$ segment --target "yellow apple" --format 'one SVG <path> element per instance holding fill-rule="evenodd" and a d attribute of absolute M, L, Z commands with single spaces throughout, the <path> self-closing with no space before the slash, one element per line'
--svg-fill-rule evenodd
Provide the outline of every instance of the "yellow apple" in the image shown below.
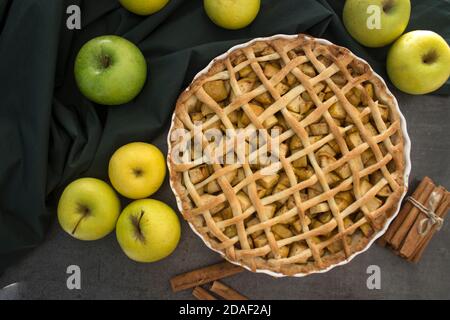
<path fill-rule="evenodd" d="M 164 7 L 165 7 L 169 0 L 120 0 L 120 2 L 124 8 L 133 13 L 140 15 L 149 15 L 154 13 L 160 10 Z"/>
<path fill-rule="evenodd" d="M 401 37 L 393 44 L 388 53 L 387 62 L 387 71 L 390 79 L 397 88 L 407 93 L 414 94 L 425 94 L 436 90 L 446 82 L 450 75 L 450 48 L 446 41 L 439 35 L 431 31 L 417 30 L 405 34 Z"/>
<path fill-rule="evenodd" d="M 138 262 L 154 262 L 163 259 L 172 253 L 176 248 L 180 238 L 180 223 L 177 215 L 169 206 L 157 200 L 149 199 L 141 199 L 133 202 L 126 207 L 121 214 L 117 223 L 116 230 L 117 239 L 123 251 L 129 258 Z"/>
<path fill-rule="evenodd" d="M 219 26 L 228 29 L 234 30 L 243 28 L 249 25 L 256 17 L 260 9 L 260 0 L 204 0 L 204 7 L 207 14 L 212 21 Z"/>
<path fill-rule="evenodd" d="M 368 47 L 382 47 L 392 42 L 402 34 L 407 27 L 410 17 L 411 7 L 410 0 L 346 0 L 343 11 L 343 21 L 346 28 L 350 35 L 360 43 Z"/>
<path fill-rule="evenodd" d="M 100 180 L 93 178 L 82 178 L 71 183 L 65 188 L 59 201 L 57 210 L 59 222 L 64 231 L 76 238 L 82 240 L 96 240 L 101 238 L 113 231 L 120 213 L 120 202 L 114 190 L 106 183 Z"/>
<path fill-rule="evenodd" d="M 140 142 L 134 142 L 121 147 L 113 155 L 109 163 L 109 177 L 112 185 L 119 193 L 128 198 L 133 199 L 140 199 L 148 197 L 157 191 L 163 183 L 166 172 L 165 158 L 161 151 L 153 145 Z"/>

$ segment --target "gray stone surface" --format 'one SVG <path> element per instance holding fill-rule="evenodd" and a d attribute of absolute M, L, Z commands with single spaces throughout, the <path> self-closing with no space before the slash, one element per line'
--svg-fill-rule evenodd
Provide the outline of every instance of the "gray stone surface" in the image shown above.
<path fill-rule="evenodd" d="M 209 250 L 183 221 L 182 240 L 175 253 L 165 260 L 152 264 L 139 264 L 131 261 L 122 253 L 113 234 L 102 240 L 94 242 L 83 242 L 72 239 L 61 230 L 55 220 L 46 241 L 18 264 L 8 270 L 0 279 L 0 288 L 16 282 L 23 283 L 19 297 L 37 299 L 192 299 L 191 291 L 172 294 L 168 279 L 177 274 L 220 261 L 219 255 Z M 447 220 L 443 228 L 434 238 L 419 264 L 409 264 L 385 249 L 375 244 L 367 251 L 345 266 L 338 267 L 324 274 L 317 274 L 302 278 L 289 278 L 275 279 L 265 275 L 245 272 L 223 281 L 252 299 L 402 299 L 423 298 L 450 299 L 450 244 L 450 224 Z M 419 179 L 426 175 L 450 189 L 450 140 L 448 131 L 450 122 L 450 98 L 434 96 L 410 96 L 393 90 L 399 101 L 402 111 L 407 119 L 408 129 L 412 142 L 412 171 L 410 179 L 410 190 L 414 189 Z M 66 286 L 66 267 L 73 264 L 80 265 L 82 273 L 82 290 L 68 290 Z M 367 275 L 366 270 L 372 263 L 381 267 L 381 290 L 368 290 L 366 286 Z M 155 197 L 176 208 L 175 201 L 167 182 Z M 165 132 L 155 144 L 166 150 Z"/>

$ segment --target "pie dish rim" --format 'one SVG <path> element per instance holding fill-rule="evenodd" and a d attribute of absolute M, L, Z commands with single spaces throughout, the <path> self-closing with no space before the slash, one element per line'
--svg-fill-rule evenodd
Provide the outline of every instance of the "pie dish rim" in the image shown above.
<path fill-rule="evenodd" d="M 348 49 L 345 48 L 356 60 L 368 66 L 369 70 L 375 78 L 377 78 L 386 89 L 385 95 L 391 99 L 393 108 L 397 111 L 400 122 L 403 144 L 403 154 L 404 158 L 403 167 L 403 192 L 399 197 L 397 202 L 386 211 L 392 213 L 386 220 L 382 229 L 372 235 L 361 250 L 357 250 L 348 257 L 336 263 L 332 263 L 326 267 L 321 269 L 314 268 L 307 272 L 303 272 L 292 274 L 287 274 L 267 269 L 258 269 L 253 270 L 247 265 L 241 262 L 230 259 L 223 251 L 213 248 L 209 242 L 196 228 L 192 222 L 186 220 L 191 228 L 197 236 L 201 238 L 208 248 L 218 253 L 229 262 L 242 267 L 252 272 L 268 274 L 273 277 L 287 277 L 285 276 L 300 277 L 317 273 L 324 273 L 336 267 L 347 264 L 357 256 L 370 248 L 374 242 L 384 234 L 392 221 L 397 215 L 400 209 L 400 205 L 408 189 L 408 182 L 411 169 L 411 160 L 410 156 L 411 148 L 411 141 L 407 131 L 407 126 L 405 118 L 400 109 L 398 102 L 395 97 L 391 92 L 383 78 L 374 71 L 368 62 L 356 55 Z M 257 42 L 269 42 L 277 39 L 294 40 L 301 36 L 308 40 L 312 40 L 324 45 L 334 46 L 344 48 L 335 44 L 328 40 L 303 34 L 285 35 L 287 34 L 278 34 L 268 37 L 259 37 L 232 47 L 224 53 L 214 58 L 205 68 L 198 72 L 192 80 L 190 85 L 180 94 L 180 99 L 192 88 L 192 84 L 200 77 L 210 72 L 217 62 L 225 59 L 234 52 L 252 45 Z M 173 178 L 175 174 L 172 169 L 171 158 L 172 147 L 170 139 L 171 133 L 175 127 L 176 113 L 176 108 L 174 110 L 171 121 L 169 132 L 167 136 L 168 151 L 167 162 L 169 174 L 169 182 L 176 199 L 177 206 L 181 214 L 184 210 L 183 206 L 183 202 L 177 189 Z M 178 99 L 177 104 L 181 101 Z"/>

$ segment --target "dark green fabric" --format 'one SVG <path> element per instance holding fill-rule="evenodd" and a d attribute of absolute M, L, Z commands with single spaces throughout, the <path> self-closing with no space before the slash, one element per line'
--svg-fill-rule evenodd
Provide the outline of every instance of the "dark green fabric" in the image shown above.
<path fill-rule="evenodd" d="M 202 10 L 202 0 L 172 0 L 163 11 L 148 17 L 139 17 L 122 9 L 116 0 L 0 0 L 0 153 L 0 272 L 25 253 L 43 241 L 46 230 L 54 214 L 59 193 L 67 183 L 81 176 L 107 177 L 107 165 L 109 158 L 116 148 L 131 141 L 149 141 L 165 130 L 177 97 L 194 75 L 214 57 L 224 52 L 231 46 L 252 38 L 282 33 L 291 34 L 303 32 L 322 37 L 349 48 L 368 61 L 383 75 L 386 49 L 369 49 L 361 47 L 346 32 L 340 20 L 343 1 L 323 0 L 263 0 L 260 14 L 251 26 L 239 31 L 227 31 L 212 24 Z M 118 107 L 106 107 L 95 105 L 81 96 L 74 83 L 73 70 L 74 57 L 83 43 L 92 38 L 104 34 L 122 35 L 137 44 L 147 57 L 149 72 L 148 82 L 140 95 L 131 103 Z M 448 1 L 435 0 L 431 1 L 413 1 L 413 11 L 409 29 L 434 29 L 450 41 L 450 11 Z M 65 26 L 67 5 L 78 4 L 82 9 L 82 31 L 69 31 Z M 440 92 L 449 94 L 450 87 L 448 83 Z"/>

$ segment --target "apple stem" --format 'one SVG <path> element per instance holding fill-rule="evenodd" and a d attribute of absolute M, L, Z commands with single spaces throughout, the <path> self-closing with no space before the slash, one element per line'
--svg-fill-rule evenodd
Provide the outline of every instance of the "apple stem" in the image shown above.
<path fill-rule="evenodd" d="M 110 57 L 106 55 L 102 55 L 100 59 L 100 61 L 104 69 L 107 69 L 111 64 L 111 59 Z"/>
<path fill-rule="evenodd" d="M 74 235 L 77 229 L 80 224 L 80 223 L 84 218 L 86 216 L 82 216 L 77 223 L 72 231 L 72 235 Z"/>
<path fill-rule="evenodd" d="M 427 64 L 431 64 L 435 62 L 437 58 L 437 55 L 435 51 L 433 50 L 424 55 L 422 59 L 423 63 Z"/>
<path fill-rule="evenodd" d="M 387 0 L 383 2 L 383 10 L 386 14 L 387 13 L 394 7 L 394 1 L 392 0 Z"/>
<path fill-rule="evenodd" d="M 142 219 L 145 212 L 142 209 L 139 218 L 137 218 L 134 216 L 131 217 L 133 223 L 136 229 L 136 232 L 137 238 L 144 242 L 145 242 L 145 239 L 142 233 L 140 225 Z"/>
<path fill-rule="evenodd" d="M 133 169 L 133 173 L 134 173 L 136 177 L 141 177 L 143 173 L 142 169 Z"/>
<path fill-rule="evenodd" d="M 77 229 L 80 224 L 81 221 L 91 213 L 90 209 L 86 206 L 84 205 L 78 204 L 78 209 L 77 207 L 78 212 L 80 212 L 82 216 L 81 217 L 77 223 L 72 231 L 72 234 L 76 234 L 75 233 Z"/>
<path fill-rule="evenodd" d="M 138 224 L 140 230 L 140 223 L 142 218 L 144 214 L 144 211 L 142 210 L 140 215 L 138 223 Z"/>

